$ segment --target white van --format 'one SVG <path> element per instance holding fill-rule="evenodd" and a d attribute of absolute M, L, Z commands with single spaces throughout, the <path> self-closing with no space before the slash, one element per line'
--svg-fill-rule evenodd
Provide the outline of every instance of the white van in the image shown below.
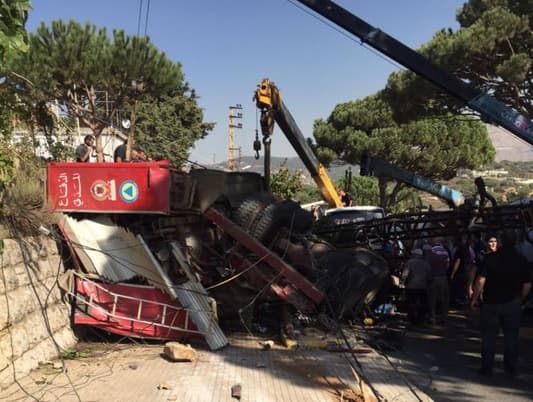
<path fill-rule="evenodd" d="M 385 212 L 383 208 L 376 206 L 355 206 L 353 207 L 342 207 L 329 209 L 325 211 L 325 216 L 329 217 L 328 221 L 338 225 L 361 222 L 376 219 L 381 219 L 385 217 Z"/>

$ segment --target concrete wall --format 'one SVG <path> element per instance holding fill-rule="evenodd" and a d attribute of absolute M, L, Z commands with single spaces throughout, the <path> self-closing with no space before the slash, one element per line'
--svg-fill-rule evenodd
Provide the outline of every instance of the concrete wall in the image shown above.
<path fill-rule="evenodd" d="M 40 363 L 58 356 L 58 352 L 53 340 L 62 348 L 67 348 L 76 344 L 76 339 L 70 327 L 69 314 L 69 307 L 61 301 L 61 294 L 56 282 L 57 274 L 64 271 L 54 240 L 44 237 L 23 239 L 24 248 L 29 259 L 29 263 L 24 263 L 22 248 L 15 239 L 3 239 L 3 251 L 0 255 L 0 390 L 13 383 L 15 379 L 27 374 Z"/>

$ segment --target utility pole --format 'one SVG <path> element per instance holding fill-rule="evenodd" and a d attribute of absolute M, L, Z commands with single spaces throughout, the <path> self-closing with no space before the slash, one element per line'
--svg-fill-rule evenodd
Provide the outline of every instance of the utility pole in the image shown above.
<path fill-rule="evenodd" d="M 241 129 L 243 124 L 240 122 L 235 125 L 234 119 L 242 119 L 242 112 L 234 112 L 238 110 L 242 110 L 242 104 L 237 104 L 229 107 L 228 118 L 229 116 L 229 123 L 228 127 L 229 131 L 229 136 L 228 159 L 228 168 L 231 172 L 236 170 L 236 163 L 235 158 L 234 151 L 239 149 L 235 147 L 234 128 Z"/>

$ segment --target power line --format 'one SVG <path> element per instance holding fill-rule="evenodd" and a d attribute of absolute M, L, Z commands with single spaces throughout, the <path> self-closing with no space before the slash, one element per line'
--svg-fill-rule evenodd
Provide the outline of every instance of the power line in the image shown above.
<path fill-rule="evenodd" d="M 148 0 L 147 2 L 147 6 L 145 20 L 144 34 L 145 38 L 147 36 L 147 32 L 148 22 L 150 11 L 150 4 L 151 0 Z"/>
<path fill-rule="evenodd" d="M 140 0 L 138 15 L 137 30 L 137 36 L 141 35 L 140 34 L 141 17 L 142 13 L 143 4 L 143 0 Z"/>
<path fill-rule="evenodd" d="M 305 13 L 316 19 L 320 22 L 352 41 L 359 44 L 361 46 L 378 57 L 395 67 L 402 70 L 406 68 L 395 61 L 385 56 L 379 52 L 365 44 L 364 42 L 354 37 L 354 35 L 348 33 L 338 27 L 324 18 L 317 15 L 313 13 L 305 7 L 297 3 L 293 0 L 286 0 L 291 4 Z"/>
<path fill-rule="evenodd" d="M 143 5 L 144 1 L 143 0 L 139 0 L 139 6 L 137 22 L 137 36 L 140 36 L 141 32 L 141 23 L 143 11 Z M 146 7 L 144 22 L 144 36 L 147 36 L 148 24 L 150 12 L 150 6 L 151 0 L 147 0 Z"/>

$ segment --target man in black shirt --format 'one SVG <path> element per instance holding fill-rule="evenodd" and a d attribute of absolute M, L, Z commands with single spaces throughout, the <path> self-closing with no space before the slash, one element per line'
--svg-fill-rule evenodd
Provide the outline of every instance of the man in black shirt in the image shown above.
<path fill-rule="evenodd" d="M 93 135 L 88 135 L 84 137 L 84 142 L 77 147 L 76 150 L 76 161 L 79 162 L 88 162 L 90 161 L 90 157 L 93 150 L 93 145 L 95 140 Z"/>
<path fill-rule="evenodd" d="M 479 304 L 480 296 L 482 292 L 483 303 L 481 307 L 482 365 L 480 371 L 481 375 L 492 375 L 497 336 L 501 325 L 504 336 L 504 368 L 507 375 L 516 376 L 516 365 L 518 357 L 519 330 L 521 314 L 521 303 L 527 296 L 531 288 L 531 279 L 527 260 L 514 249 L 515 236 L 514 232 L 508 231 L 501 236 L 502 247 L 497 251 L 487 255 L 479 271 L 471 302 L 471 308 L 475 309 Z"/>
<path fill-rule="evenodd" d="M 344 207 L 348 207 L 352 206 L 352 199 L 350 193 L 346 192 L 345 191 L 341 189 L 339 192 L 339 196 L 342 203 Z"/>
<path fill-rule="evenodd" d="M 125 162 L 126 160 L 126 153 L 127 147 L 126 143 L 120 145 L 115 149 L 114 154 L 114 162 Z"/>

